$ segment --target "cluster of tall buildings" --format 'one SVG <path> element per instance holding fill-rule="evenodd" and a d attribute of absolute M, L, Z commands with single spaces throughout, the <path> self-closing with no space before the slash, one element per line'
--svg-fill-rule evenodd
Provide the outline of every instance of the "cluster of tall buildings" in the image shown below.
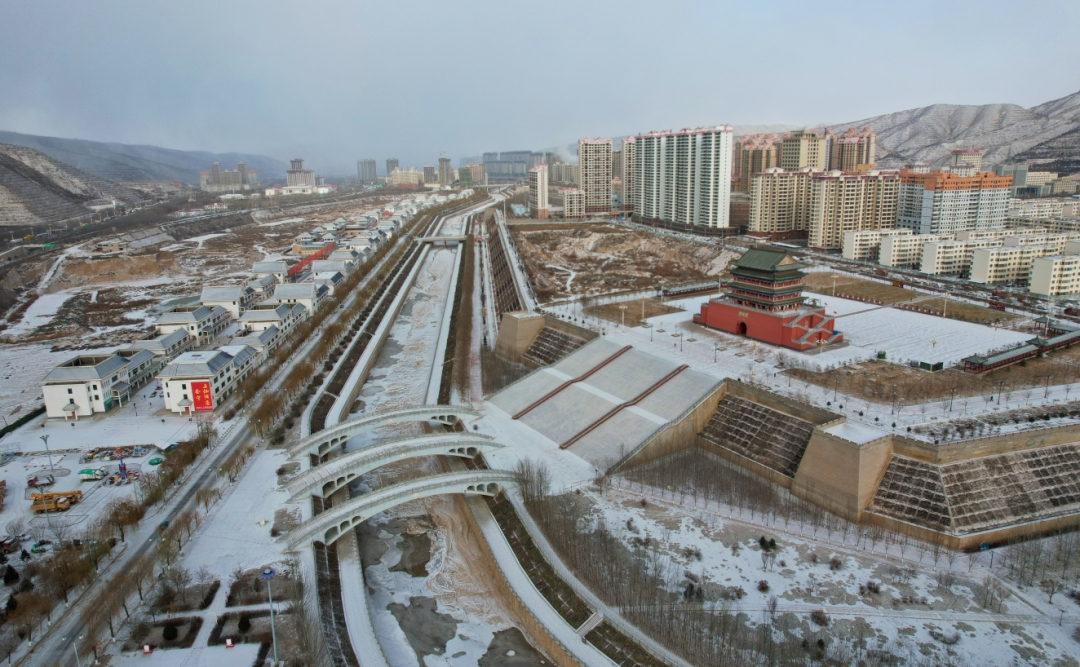
<path fill-rule="evenodd" d="M 486 152 L 482 154 L 482 161 L 489 181 L 493 183 L 518 181 L 527 177 L 528 171 L 531 167 L 537 164 L 545 163 L 545 153 L 525 150 L 518 151 Z"/>
<path fill-rule="evenodd" d="M 426 165 L 420 170 L 413 168 L 401 168 L 398 158 L 387 158 L 386 163 L 386 171 L 385 182 L 389 185 L 397 187 L 417 187 L 435 185 L 442 187 L 451 187 L 460 177 L 460 172 L 452 167 L 452 161 L 448 158 L 440 158 L 437 165 Z M 362 159 L 357 161 L 357 179 L 360 184 L 374 184 L 379 182 L 375 159 Z M 480 171 L 470 170 L 468 179 L 460 178 L 468 181 L 468 185 L 477 184 L 486 184 L 486 178 L 481 164 Z"/>
<path fill-rule="evenodd" d="M 845 233 L 906 227 L 916 234 L 942 234 L 999 229 L 1005 224 L 1012 177 L 981 171 L 982 152 L 971 148 L 954 151 L 949 166 L 934 171 L 923 165 L 912 165 L 900 170 L 875 170 L 876 136 L 869 128 L 851 128 L 840 133 L 806 130 L 780 135 L 756 135 L 743 138 L 736 147 L 734 158 L 740 170 L 735 182 L 749 194 L 750 204 L 748 233 L 773 238 L 806 237 L 811 248 L 838 249 L 843 246 Z"/>
<path fill-rule="evenodd" d="M 578 143 L 578 165 L 570 165 L 556 162 L 531 166 L 528 176 L 530 187 L 530 208 L 537 212 L 542 201 L 546 204 L 546 194 L 542 197 L 535 189 L 554 184 L 572 184 L 577 186 L 559 190 L 564 202 L 564 216 L 568 218 L 596 215 L 610 215 L 613 211 L 613 192 L 621 198 L 621 212 L 642 221 L 655 221 L 716 228 L 728 226 L 730 205 L 732 130 L 730 125 L 649 133 L 624 139 L 617 150 L 610 139 L 601 137 L 580 139 Z"/>
<path fill-rule="evenodd" d="M 326 184 L 324 177 L 315 175 L 314 171 L 304 168 L 304 159 L 291 159 L 290 167 L 286 172 L 286 185 L 267 188 L 264 193 L 267 197 L 313 194 L 329 194 L 336 186 Z"/>
<path fill-rule="evenodd" d="M 876 150 L 876 135 L 869 127 L 849 129 L 837 134 L 831 130 L 826 130 L 822 133 L 808 129 L 795 132 L 771 134 L 756 134 L 743 136 L 735 143 L 733 161 L 737 177 L 734 187 L 736 191 L 749 192 L 751 176 L 773 167 L 792 170 L 808 167 L 818 171 L 835 170 L 846 172 L 868 171 L 874 167 Z"/>
<path fill-rule="evenodd" d="M 200 171 L 200 189 L 210 192 L 232 193 L 256 189 L 259 185 L 258 174 L 257 170 L 248 170 L 244 162 L 238 162 L 235 170 L 221 170 L 219 162 L 213 162 L 209 171 Z"/>

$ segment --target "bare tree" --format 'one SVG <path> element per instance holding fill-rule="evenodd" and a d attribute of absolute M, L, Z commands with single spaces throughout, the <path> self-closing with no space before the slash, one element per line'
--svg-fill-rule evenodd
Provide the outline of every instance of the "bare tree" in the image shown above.
<path fill-rule="evenodd" d="M 164 582 L 171 587 L 174 592 L 180 597 L 182 602 L 187 606 L 188 600 L 188 589 L 191 585 L 193 581 L 193 575 L 187 568 L 177 565 L 166 570 L 164 577 Z"/>
<path fill-rule="evenodd" d="M 1048 602 L 1052 604 L 1053 596 L 1064 588 L 1064 580 L 1055 577 L 1042 580 L 1040 583 L 1041 590 L 1049 596 Z"/>
<path fill-rule="evenodd" d="M 6 525 L 5 530 L 8 537 L 18 537 L 22 535 L 26 532 L 26 525 L 22 518 L 18 518 L 8 522 Z"/>

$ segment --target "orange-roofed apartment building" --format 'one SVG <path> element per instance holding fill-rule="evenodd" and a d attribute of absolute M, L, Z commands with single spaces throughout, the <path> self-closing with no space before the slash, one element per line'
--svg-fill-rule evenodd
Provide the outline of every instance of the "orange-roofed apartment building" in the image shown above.
<path fill-rule="evenodd" d="M 910 229 L 916 234 L 937 234 L 987 230 L 1003 228 L 1007 219 L 1011 176 L 998 176 L 991 172 L 975 172 L 969 167 L 963 167 L 953 171 L 932 171 L 923 173 L 907 170 L 900 171 L 900 189 L 896 227 Z"/>
<path fill-rule="evenodd" d="M 846 130 L 838 135 L 828 131 L 826 135 L 829 140 L 829 170 L 838 170 L 849 173 L 868 171 L 874 167 L 876 152 L 876 135 L 869 126 L 860 129 L 853 127 Z"/>

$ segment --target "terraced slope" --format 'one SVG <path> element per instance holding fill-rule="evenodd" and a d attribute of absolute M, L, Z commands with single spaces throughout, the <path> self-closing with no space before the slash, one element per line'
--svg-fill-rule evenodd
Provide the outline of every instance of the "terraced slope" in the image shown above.
<path fill-rule="evenodd" d="M 142 195 L 136 191 L 104 179 L 88 174 L 70 166 L 54 160 L 35 150 L 7 144 L 0 144 L 0 226 L 14 226 L 52 223 L 84 216 L 91 212 L 84 204 L 99 199 L 114 200 L 125 205 L 136 205 L 144 202 Z"/>

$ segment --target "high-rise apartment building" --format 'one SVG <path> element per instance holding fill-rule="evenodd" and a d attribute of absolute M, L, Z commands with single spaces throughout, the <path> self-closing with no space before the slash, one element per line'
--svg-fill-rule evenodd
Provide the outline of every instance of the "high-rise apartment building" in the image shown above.
<path fill-rule="evenodd" d="M 579 181 L 579 165 L 563 163 L 549 165 L 549 178 L 552 184 L 577 185 Z"/>
<path fill-rule="evenodd" d="M 795 170 L 785 170 L 778 167 L 770 167 L 759 173 L 753 174 L 750 180 L 750 205 L 748 230 L 751 234 L 764 236 L 785 235 L 795 232 L 804 232 L 809 229 L 812 176 L 816 173 L 810 166 Z"/>
<path fill-rule="evenodd" d="M 487 185 L 488 181 L 486 172 L 486 168 L 484 164 L 471 164 L 467 165 L 471 175 L 472 183 L 476 185 Z"/>
<path fill-rule="evenodd" d="M 833 249 L 842 247 L 845 233 L 853 231 L 891 229 L 895 227 L 900 183 L 899 172 L 870 170 L 865 173 L 845 173 L 835 170 L 823 173 L 816 173 L 811 176 L 808 241 L 811 247 Z"/>
<path fill-rule="evenodd" d="M 622 148 L 620 152 L 622 164 L 621 174 L 622 182 L 622 210 L 625 212 L 633 213 L 635 209 L 635 194 L 633 174 L 636 148 L 636 143 L 634 137 L 624 137 L 622 140 Z"/>
<path fill-rule="evenodd" d="M 851 173 L 871 169 L 875 163 L 876 149 L 876 135 L 869 126 L 860 129 L 852 127 L 837 135 L 830 132 L 826 134 L 829 140 L 829 169 Z"/>
<path fill-rule="evenodd" d="M 733 188 L 740 192 L 749 192 L 751 175 L 758 173 L 762 173 L 771 168 L 778 166 L 778 143 L 781 137 L 773 134 L 757 134 L 742 137 L 735 145 L 734 158 L 734 168 L 739 177 Z"/>
<path fill-rule="evenodd" d="M 598 137 L 579 139 L 578 146 L 580 189 L 585 193 L 585 214 L 610 214 L 612 207 L 611 175 L 612 143 L 610 139 Z"/>
<path fill-rule="evenodd" d="M 730 211 L 732 131 L 730 124 L 677 131 L 652 132 L 634 138 L 634 167 L 632 175 L 635 219 L 646 221 L 657 220 L 687 225 L 728 228 Z"/>
<path fill-rule="evenodd" d="M 1007 217 L 1009 190 L 1012 180 L 1010 176 L 998 176 L 990 172 L 981 172 L 966 176 L 946 171 L 931 171 L 924 174 L 902 169 L 897 219 L 897 226 L 911 229 L 917 234 L 934 234 L 1003 228 Z"/>
<path fill-rule="evenodd" d="M 1029 289 L 1033 293 L 1049 297 L 1080 294 L 1080 255 L 1060 255 L 1037 258 L 1033 260 Z"/>
<path fill-rule="evenodd" d="M 362 159 L 357 162 L 358 176 L 358 181 L 363 184 L 368 183 L 374 183 L 377 181 L 376 170 L 376 163 L 374 159 Z"/>
<path fill-rule="evenodd" d="M 386 173 L 388 177 L 393 171 L 399 167 L 399 160 L 395 158 L 387 158 L 386 161 Z"/>
<path fill-rule="evenodd" d="M 423 167 L 424 183 L 429 185 L 436 183 L 437 178 L 436 175 L 436 170 L 435 166 L 431 165 L 426 165 Z"/>
<path fill-rule="evenodd" d="M 612 154 L 612 179 L 623 179 L 623 166 L 622 153 L 621 149 L 613 149 Z"/>
<path fill-rule="evenodd" d="M 259 186 L 258 171 L 247 169 L 245 163 L 238 161 L 236 170 L 221 170 L 219 162 L 213 162 L 210 171 L 200 172 L 200 189 L 209 192 L 236 192 L 250 190 Z"/>
<path fill-rule="evenodd" d="M 951 151 L 951 159 L 950 166 L 958 166 L 965 163 L 971 165 L 977 173 L 982 170 L 982 161 L 983 151 L 978 149 L 959 149 Z"/>
<path fill-rule="evenodd" d="M 315 187 L 315 176 L 313 170 L 304 170 L 304 161 L 301 159 L 294 159 L 290 161 L 291 168 L 287 171 L 287 186 L 292 187 Z"/>
<path fill-rule="evenodd" d="M 424 185 L 424 176 L 422 172 L 414 168 L 406 168 L 404 169 L 399 167 L 394 169 L 387 177 L 387 182 L 390 186 L 397 187 L 416 187 Z"/>
<path fill-rule="evenodd" d="M 547 165 L 539 164 L 532 167 L 529 172 L 529 213 L 532 218 L 544 219 L 548 218 L 548 174 Z"/>
<path fill-rule="evenodd" d="M 438 167 L 438 183 L 441 188 L 450 187 L 453 185 L 455 179 L 452 167 L 452 161 L 448 158 L 439 158 Z"/>
<path fill-rule="evenodd" d="M 824 171 L 827 167 L 828 140 L 815 130 L 805 129 L 790 134 L 780 142 L 779 155 L 779 166 L 786 170 L 797 170 L 807 166 L 819 171 Z"/>
<path fill-rule="evenodd" d="M 564 200 L 564 218 L 570 219 L 575 218 L 580 218 L 585 216 L 585 194 L 583 190 L 576 188 L 565 188 L 560 190 Z"/>

